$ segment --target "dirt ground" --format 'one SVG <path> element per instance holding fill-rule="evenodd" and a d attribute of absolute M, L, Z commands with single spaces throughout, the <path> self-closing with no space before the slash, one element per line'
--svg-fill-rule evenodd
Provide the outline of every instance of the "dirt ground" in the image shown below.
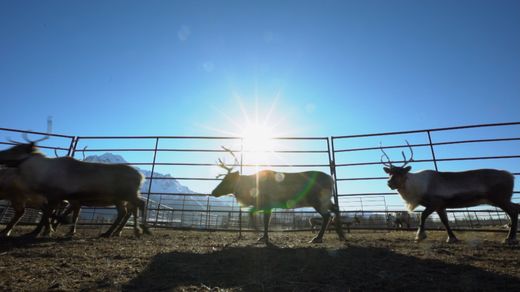
<path fill-rule="evenodd" d="M 346 243 L 339 242 L 333 233 L 326 234 L 323 244 L 306 243 L 312 236 L 311 232 L 271 232 L 272 246 L 256 243 L 257 234 L 247 233 L 239 241 L 235 232 L 210 232 L 154 230 L 154 235 L 135 239 L 129 229 L 121 238 L 96 238 L 101 230 L 83 228 L 74 239 L 65 239 L 58 233 L 54 238 L 29 240 L 14 237 L 0 240 L 0 291 L 80 290 L 85 291 L 196 291 L 201 290 L 290 291 L 403 290 L 497 290 L 520 291 L 520 247 L 502 245 L 505 233 L 457 232 L 462 243 L 454 244 L 444 243 L 445 233 L 429 231 L 429 239 L 419 244 L 413 242 L 414 233 L 406 231 L 379 232 L 369 231 L 352 231 Z"/>

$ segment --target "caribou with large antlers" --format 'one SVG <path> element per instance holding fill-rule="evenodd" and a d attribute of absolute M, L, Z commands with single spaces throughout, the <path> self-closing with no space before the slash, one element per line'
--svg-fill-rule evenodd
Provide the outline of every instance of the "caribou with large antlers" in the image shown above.
<path fill-rule="evenodd" d="M 268 232 L 268 227 L 271 215 L 272 209 L 277 208 L 289 208 L 312 207 L 322 216 L 323 220 L 327 224 L 322 224 L 320 232 L 310 241 L 314 243 L 320 243 L 331 216 L 330 211 L 334 212 L 337 218 L 336 231 L 341 241 L 346 239 L 341 228 L 339 209 L 331 200 L 334 184 L 331 176 L 322 172 L 316 171 L 311 171 L 296 173 L 277 172 L 269 170 L 264 170 L 252 175 L 240 175 L 238 171 L 233 171 L 233 167 L 227 166 L 220 158 L 217 165 L 226 170 L 224 177 L 218 186 L 212 191 L 211 195 L 217 197 L 230 194 L 234 195 L 239 203 L 243 206 L 249 206 L 253 207 L 251 212 L 259 211 L 263 211 L 264 215 L 264 229 L 263 236 L 259 239 L 269 243 Z M 233 152 L 228 149 L 223 147 L 225 151 L 231 154 L 235 160 L 235 164 L 239 163 Z"/>
<path fill-rule="evenodd" d="M 380 161 L 384 166 L 384 171 L 389 174 L 388 185 L 392 190 L 396 189 L 404 200 L 409 211 L 414 210 L 419 204 L 425 207 L 420 218 L 420 223 L 416 237 L 416 242 L 427 238 L 424 226 L 426 220 L 431 213 L 437 212 L 448 234 L 447 242 L 458 242 L 448 223 L 446 208 L 461 208 L 487 204 L 498 207 L 505 211 L 511 219 L 511 227 L 508 235 L 504 242 L 510 244 L 517 244 L 516 235 L 520 205 L 511 202 L 514 184 L 514 178 L 512 174 L 506 171 L 491 169 L 481 169 L 458 172 L 442 172 L 431 170 L 425 170 L 414 173 L 410 172 L 412 166 L 407 166 L 413 159 L 413 149 L 406 140 L 411 156 L 408 160 L 402 151 L 403 165 L 395 167 L 381 145 L 382 156 Z"/>

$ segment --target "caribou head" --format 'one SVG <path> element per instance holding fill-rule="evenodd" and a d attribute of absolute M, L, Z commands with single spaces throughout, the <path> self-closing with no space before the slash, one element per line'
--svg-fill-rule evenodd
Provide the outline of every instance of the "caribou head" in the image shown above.
<path fill-rule="evenodd" d="M 211 195 L 217 197 L 225 195 L 232 194 L 238 181 L 240 176 L 238 171 L 233 171 L 233 167 L 240 164 L 239 160 L 233 152 L 227 148 L 222 146 L 225 152 L 227 152 L 231 154 L 234 160 L 233 165 L 227 166 L 223 160 L 219 158 L 217 164 L 217 166 L 226 170 L 226 174 L 219 174 L 216 178 L 224 177 L 218 186 L 212 191 Z"/>
<path fill-rule="evenodd" d="M 47 121 L 47 134 L 43 137 L 39 139 L 35 140 L 29 140 L 27 133 L 23 133 L 22 136 L 25 141 L 25 143 L 15 141 L 8 139 L 14 146 L 5 150 L 0 151 L 0 164 L 6 165 L 11 167 L 15 167 L 17 166 L 35 153 L 39 153 L 36 147 L 37 143 L 48 139 L 50 134 L 52 130 L 52 119 L 49 117 Z"/>
<path fill-rule="evenodd" d="M 401 152 L 403 159 L 403 163 L 400 167 L 393 164 L 381 145 L 380 148 L 383 154 L 381 157 L 381 162 L 384 166 L 383 168 L 386 173 L 389 174 L 388 185 L 392 190 L 402 188 L 405 186 L 406 181 L 408 172 L 411 170 L 411 166 L 407 166 L 409 162 L 413 161 L 413 150 L 407 140 L 406 142 L 411 152 L 411 156 L 408 160 L 402 150 Z M 386 161 L 383 161 L 383 158 L 386 158 Z"/>

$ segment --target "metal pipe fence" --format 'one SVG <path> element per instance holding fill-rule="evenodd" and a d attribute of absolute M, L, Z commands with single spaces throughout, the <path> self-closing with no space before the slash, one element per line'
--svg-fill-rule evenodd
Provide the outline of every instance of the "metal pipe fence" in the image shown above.
<path fill-rule="evenodd" d="M 263 169 L 292 172 L 310 170 L 320 170 L 331 174 L 335 182 L 334 201 L 339 205 L 344 220 L 354 229 L 394 229 L 393 223 L 388 220 L 389 215 L 404 210 L 404 205 L 397 193 L 387 189 L 379 157 L 381 148 L 386 149 L 391 157 L 400 157 L 400 152 L 408 149 L 404 141 L 408 140 L 416 155 L 413 166 L 446 171 L 485 167 L 500 168 L 508 170 L 516 176 L 520 176 L 520 122 L 512 123 L 488 124 L 443 128 L 330 137 L 283 137 L 275 138 L 261 149 L 240 137 L 178 136 L 72 136 L 51 134 L 50 138 L 38 147 L 48 156 L 68 156 L 87 161 L 106 163 L 123 163 L 137 168 L 146 177 L 141 192 L 147 203 L 147 220 L 153 227 L 168 228 L 248 231 L 254 229 L 247 210 L 241 207 L 232 196 L 217 198 L 208 195 L 220 180 L 215 177 L 220 173 L 217 163 L 218 158 L 228 161 L 232 158 L 222 146 L 235 152 L 239 160 L 228 164 L 244 174 L 251 174 Z M 449 217 L 456 229 L 487 230 L 500 230 L 507 222 L 507 216 L 500 210 L 486 205 L 475 208 L 449 210 Z M 309 219 L 318 215 L 311 207 L 294 210 L 274 210 L 270 227 L 274 230 L 310 230 Z M 79 224 L 92 225 L 102 225 L 112 221 L 116 214 L 114 208 L 83 208 Z M 14 145 L 6 137 L 26 133 L 35 138 L 47 133 L 0 128 L 0 145 L 1 149 Z M 0 223 L 5 223 L 10 215 L 8 205 L 0 200 Z M 428 224 L 434 228 L 441 228 L 438 218 L 434 217 Z M 29 223 L 37 220 L 33 211 L 32 216 L 24 216 L 22 222 Z M 411 226 L 405 228 L 417 228 L 417 218 L 412 214 Z M 515 187 L 514 200 L 519 201 L 519 191 Z"/>

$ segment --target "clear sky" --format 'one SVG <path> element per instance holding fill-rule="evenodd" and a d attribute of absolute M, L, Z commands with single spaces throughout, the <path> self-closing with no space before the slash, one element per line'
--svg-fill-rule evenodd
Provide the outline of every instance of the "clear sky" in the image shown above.
<path fill-rule="evenodd" d="M 518 121 L 520 106 L 520 1 L 512 1 L 254 1 L 5 1 L 0 1 L 0 95 L 3 110 L 0 116 L 0 127 L 45 130 L 46 116 L 54 116 L 54 132 L 75 135 L 219 135 L 239 132 L 246 119 L 267 122 L 276 133 L 291 136 L 324 136 L 424 128 L 491 122 Z"/>

